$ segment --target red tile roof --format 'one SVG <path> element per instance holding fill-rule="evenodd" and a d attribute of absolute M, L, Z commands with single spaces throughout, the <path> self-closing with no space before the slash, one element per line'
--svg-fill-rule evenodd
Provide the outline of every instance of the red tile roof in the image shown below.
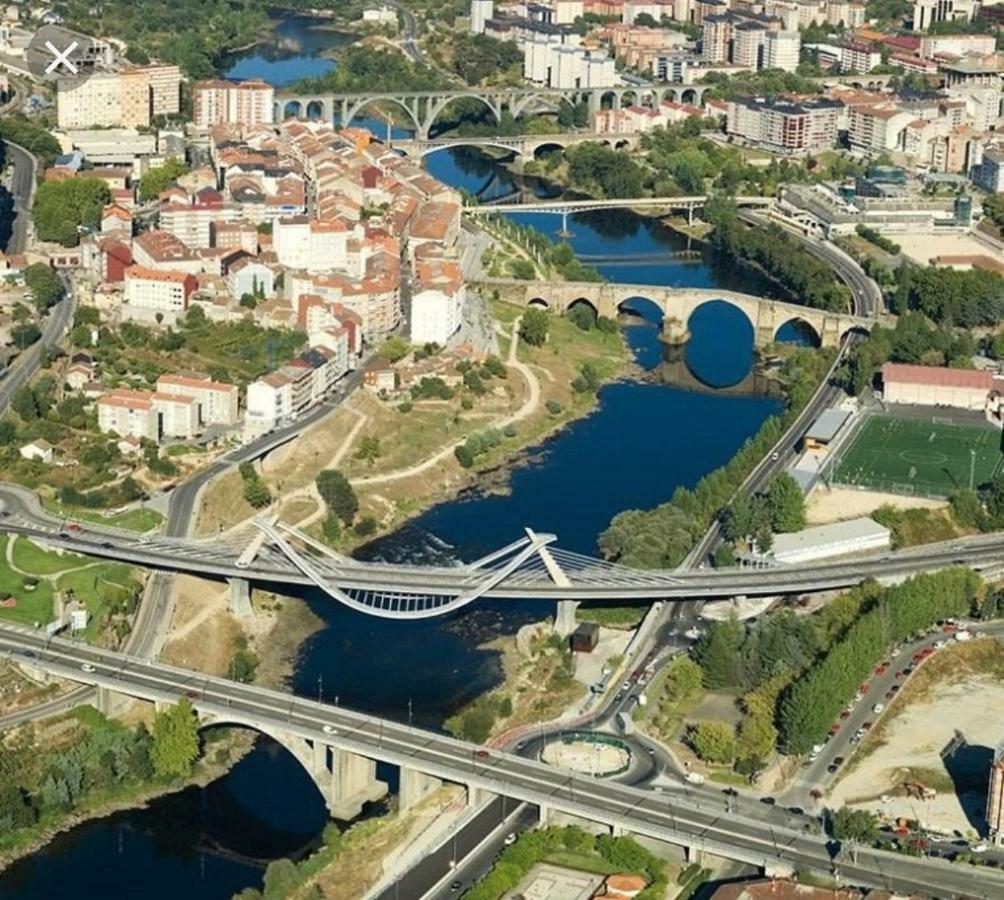
<path fill-rule="evenodd" d="M 885 363 L 882 368 L 882 378 L 884 383 L 892 382 L 936 386 L 945 386 L 989 390 L 994 386 L 995 380 L 991 373 L 985 371 L 890 363 Z"/>

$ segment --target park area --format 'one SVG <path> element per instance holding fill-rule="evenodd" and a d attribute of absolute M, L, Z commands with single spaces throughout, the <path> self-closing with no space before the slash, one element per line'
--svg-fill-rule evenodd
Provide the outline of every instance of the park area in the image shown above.
<path fill-rule="evenodd" d="M 987 483 L 996 475 L 1001 463 L 1001 432 L 989 426 L 952 424 L 936 416 L 913 419 L 890 416 L 872 416 L 862 427 L 836 467 L 833 482 L 901 494 L 946 497 L 959 490 Z"/>

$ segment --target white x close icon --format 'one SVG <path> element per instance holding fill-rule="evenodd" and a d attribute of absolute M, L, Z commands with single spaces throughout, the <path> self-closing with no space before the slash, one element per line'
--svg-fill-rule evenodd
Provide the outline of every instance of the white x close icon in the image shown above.
<path fill-rule="evenodd" d="M 64 65 L 69 72 L 74 75 L 78 73 L 78 66 L 68 57 L 78 46 L 78 41 L 72 41 L 63 51 L 59 51 L 57 47 L 50 41 L 46 41 L 45 45 L 48 50 L 53 54 L 54 58 L 45 69 L 45 74 L 52 74 L 60 65 Z"/>

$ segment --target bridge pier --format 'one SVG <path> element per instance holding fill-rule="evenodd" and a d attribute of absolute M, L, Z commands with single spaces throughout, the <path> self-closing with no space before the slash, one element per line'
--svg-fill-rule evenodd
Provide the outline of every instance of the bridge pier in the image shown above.
<path fill-rule="evenodd" d="M 556 612 L 553 625 L 553 632 L 563 637 L 569 637 L 575 630 L 577 624 L 576 619 L 576 612 L 580 604 L 579 601 L 565 600 L 558 600 L 556 606 Z"/>
<path fill-rule="evenodd" d="M 403 812 L 411 808 L 442 785 L 442 780 L 410 767 L 400 767 L 399 810 Z"/>
<path fill-rule="evenodd" d="M 254 615 L 250 594 L 250 583 L 248 579 L 237 577 L 227 577 L 229 588 L 229 598 L 228 609 L 237 619 L 247 620 L 252 619 Z"/>
<path fill-rule="evenodd" d="M 366 803 L 377 801 L 387 794 L 387 784 L 376 779 L 376 760 L 315 742 L 313 749 L 313 776 L 324 796 L 330 815 L 336 819 L 350 821 L 358 816 Z"/>

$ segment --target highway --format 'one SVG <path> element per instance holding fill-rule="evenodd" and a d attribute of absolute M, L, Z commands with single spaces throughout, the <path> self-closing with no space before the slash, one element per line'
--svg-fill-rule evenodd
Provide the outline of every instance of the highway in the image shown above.
<path fill-rule="evenodd" d="M 827 839 L 803 829 L 767 823 L 740 810 L 729 812 L 703 799 L 681 798 L 554 770 L 544 764 L 500 751 L 486 751 L 452 738 L 267 689 L 232 682 L 56 638 L 28 629 L 0 624 L 0 653 L 58 676 L 150 701 L 173 701 L 187 695 L 195 708 L 216 721 L 242 725 L 276 734 L 290 734 L 396 765 L 403 765 L 452 782 L 465 784 L 673 843 L 683 844 L 757 865 L 774 862 L 831 873 L 835 867 L 845 882 L 934 895 L 993 899 L 1004 895 L 1004 876 L 1000 872 L 953 866 L 940 861 L 915 859 L 866 848 L 857 849 L 855 862 Z"/>
<path fill-rule="evenodd" d="M 34 156 L 24 148 L 5 140 L 4 144 L 12 169 L 12 192 L 14 203 L 14 218 L 12 232 L 4 251 L 8 255 L 21 254 L 27 249 L 31 217 L 31 212 L 36 182 L 36 162 Z"/>
<path fill-rule="evenodd" d="M 1004 547 L 999 534 L 980 534 L 859 558 L 768 568 L 681 569 L 673 571 L 644 571 L 625 568 L 547 547 L 550 557 L 561 564 L 570 585 L 558 585 L 535 557 L 525 567 L 509 571 L 506 558 L 498 566 L 428 566 L 358 561 L 344 557 L 312 556 L 310 566 L 330 595 L 340 600 L 351 591 L 353 609 L 391 618 L 425 618 L 451 611 L 453 601 L 470 602 L 479 598 L 624 601 L 676 599 L 686 600 L 807 593 L 854 586 L 869 578 L 892 578 L 961 564 L 978 568 L 1001 563 Z M 29 491 L 10 485 L 0 485 L 0 532 L 42 540 L 49 545 L 89 555 L 162 570 L 287 585 L 316 583 L 273 547 L 265 546 L 250 566 L 237 566 L 238 559 L 254 532 L 201 540 L 127 532 L 87 522 L 67 524 L 41 510 Z M 396 597 L 396 607 L 365 605 L 366 598 Z M 198 487 L 179 501 L 179 508 L 190 509 Z M 423 598 L 447 597 L 449 602 L 438 606 Z M 260 452 L 250 448 L 241 453 Z"/>

